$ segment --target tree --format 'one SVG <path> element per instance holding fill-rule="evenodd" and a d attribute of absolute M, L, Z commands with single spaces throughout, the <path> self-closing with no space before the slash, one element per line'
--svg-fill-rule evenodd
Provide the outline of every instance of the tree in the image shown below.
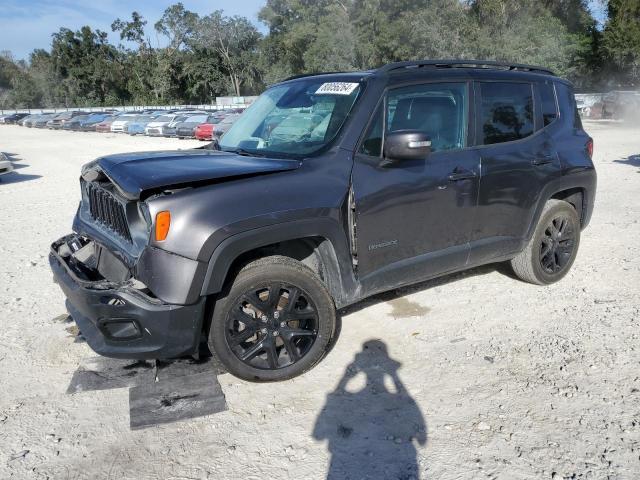
<path fill-rule="evenodd" d="M 474 55 L 478 58 L 519 63 L 527 63 L 545 66 L 564 76 L 571 75 L 573 58 L 577 55 L 579 44 L 576 37 L 571 35 L 560 19 L 541 3 L 534 0 L 476 0 L 471 5 L 471 12 L 477 23 L 477 36 L 474 40 Z"/>
<path fill-rule="evenodd" d="M 131 15 L 131 21 L 124 21 L 118 18 L 112 23 L 111 28 L 113 32 L 120 32 L 120 39 L 138 44 L 140 50 L 147 48 L 150 50 L 152 49 L 149 38 L 145 38 L 145 33 L 144 29 L 147 22 L 138 12 L 133 11 Z"/>
<path fill-rule="evenodd" d="M 603 37 L 603 44 L 605 52 L 613 67 L 615 73 L 618 77 L 618 82 L 623 84 L 636 85 L 640 80 L 640 0 L 609 0 L 608 7 L 608 20 L 605 27 Z"/>
<path fill-rule="evenodd" d="M 177 51 L 187 42 L 193 34 L 197 26 L 199 18 L 196 13 L 186 10 L 181 2 L 168 7 L 159 21 L 155 23 L 154 27 L 157 32 L 163 34 L 168 38 L 170 51 Z"/>
<path fill-rule="evenodd" d="M 257 47 L 261 37 L 260 33 L 246 18 L 237 16 L 231 17 L 224 16 L 221 9 L 211 14 L 202 18 L 198 25 L 195 38 L 193 42 L 197 47 L 215 52 L 220 58 L 222 66 L 226 73 L 229 80 L 232 92 L 236 95 L 240 96 L 244 85 L 255 83 L 257 75 Z"/>
<path fill-rule="evenodd" d="M 122 79 L 119 74 L 118 51 L 108 43 L 107 34 L 99 30 L 93 31 L 88 25 L 75 32 L 63 27 L 53 35 L 51 51 L 51 62 L 52 72 L 61 80 L 62 96 L 61 100 L 65 106 L 96 104 L 103 104 L 109 93 L 119 89 L 122 85 Z"/>

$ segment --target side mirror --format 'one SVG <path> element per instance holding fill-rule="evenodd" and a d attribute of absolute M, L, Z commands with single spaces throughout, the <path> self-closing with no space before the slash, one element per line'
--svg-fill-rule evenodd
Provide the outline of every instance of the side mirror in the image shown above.
<path fill-rule="evenodd" d="M 426 158 L 431 152 L 431 142 L 430 138 L 425 132 L 417 130 L 399 130 L 387 134 L 384 143 L 384 157 L 391 161 L 414 160 L 421 160 Z"/>

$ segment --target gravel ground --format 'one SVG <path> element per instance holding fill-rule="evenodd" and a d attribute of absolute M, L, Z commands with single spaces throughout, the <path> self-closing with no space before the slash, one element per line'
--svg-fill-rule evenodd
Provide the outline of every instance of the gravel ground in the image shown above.
<path fill-rule="evenodd" d="M 584 232 L 575 267 L 560 284 L 541 288 L 514 280 L 503 267 L 488 266 L 373 298 L 344 313 L 341 338 L 324 362 L 302 377 L 279 384 L 249 384 L 226 374 L 218 376 L 229 410 L 214 415 L 131 431 L 127 388 L 66 394 L 66 390 L 82 359 L 95 356 L 64 320 L 63 294 L 51 280 L 47 257 L 49 242 L 69 232 L 79 197 L 78 178 L 80 165 L 100 155 L 127 151 L 194 146 L 194 141 L 48 131 L 9 126 L 0 127 L 0 150 L 11 153 L 17 172 L 0 180 L 0 451 L 0 478 L 121 479 L 318 479 L 322 478 L 523 479 L 640 479 L 640 294 L 640 201 L 640 130 L 604 122 L 585 125 L 594 138 L 599 181 L 596 208 L 590 227 Z"/>

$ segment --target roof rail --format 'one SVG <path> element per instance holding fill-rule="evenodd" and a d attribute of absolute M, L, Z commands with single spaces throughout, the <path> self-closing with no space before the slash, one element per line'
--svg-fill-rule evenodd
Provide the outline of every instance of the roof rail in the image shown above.
<path fill-rule="evenodd" d="M 282 82 L 302 78 L 313 76 L 322 75 L 334 74 L 343 73 L 349 73 L 351 72 L 337 71 L 332 71 L 328 72 L 318 72 L 299 74 L 288 77 L 280 81 Z"/>
<path fill-rule="evenodd" d="M 467 68 L 490 69 L 499 69 L 513 71 L 522 71 L 552 75 L 555 75 L 552 70 L 542 67 L 524 64 L 506 63 L 493 61 L 477 60 L 425 60 L 396 62 L 385 65 L 377 69 L 377 72 L 389 72 L 402 69 L 427 67 L 436 68 Z"/>

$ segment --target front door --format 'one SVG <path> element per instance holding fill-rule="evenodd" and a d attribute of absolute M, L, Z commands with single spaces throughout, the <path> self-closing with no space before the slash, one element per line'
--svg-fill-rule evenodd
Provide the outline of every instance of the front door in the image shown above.
<path fill-rule="evenodd" d="M 359 278 L 369 292 L 392 288 L 464 266 L 467 260 L 468 246 L 477 199 L 479 180 L 479 158 L 476 150 L 468 148 L 470 86 L 465 82 L 453 83 L 428 83 L 391 89 L 378 109 L 356 154 L 352 176 L 353 196 L 355 207 L 355 239 Z M 384 137 L 387 133 L 405 129 L 420 130 L 428 134 L 432 143 L 432 152 L 426 159 L 391 162 L 384 156 Z"/>

